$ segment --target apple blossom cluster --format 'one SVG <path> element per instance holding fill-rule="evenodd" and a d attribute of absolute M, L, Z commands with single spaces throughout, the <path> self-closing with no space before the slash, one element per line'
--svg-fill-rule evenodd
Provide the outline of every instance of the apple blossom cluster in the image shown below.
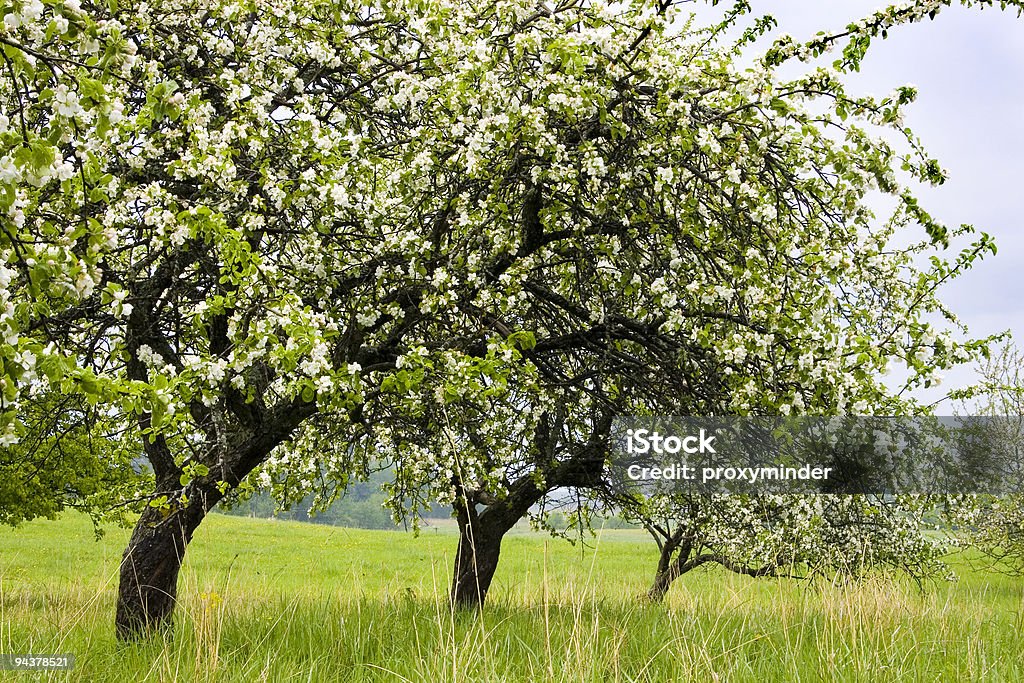
<path fill-rule="evenodd" d="M 4 74 L 0 82 L 0 97 L 5 104 L 0 116 L 0 324 L 3 371 L 0 381 L 0 438 L 6 446 L 18 441 L 17 403 L 26 392 L 39 390 L 37 384 L 70 383 L 94 392 L 98 387 L 90 373 L 77 366 L 69 350 L 33 334 L 43 317 L 92 296 L 102 277 L 101 258 L 113 245 L 114 235 L 99 228 L 82 209 L 85 201 L 99 201 L 105 184 L 113 180 L 102 168 L 123 103 L 115 84 L 137 72 L 135 46 L 124 38 L 125 25 L 110 16 L 99 16 L 76 0 L 57 2 L 31 0 L 7 5 L 0 28 L 5 54 Z"/>

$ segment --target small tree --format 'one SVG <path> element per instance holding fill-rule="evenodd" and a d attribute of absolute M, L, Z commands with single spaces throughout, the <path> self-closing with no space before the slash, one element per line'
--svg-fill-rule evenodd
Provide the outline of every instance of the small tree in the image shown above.
<path fill-rule="evenodd" d="M 701 566 L 716 565 L 736 573 L 756 577 L 859 576 L 873 570 L 886 569 L 908 573 L 917 579 L 948 571 L 941 559 L 946 552 L 944 542 L 927 535 L 934 525 L 928 515 L 934 507 L 920 496 L 904 496 L 895 501 L 860 495 L 745 495 L 711 494 L 704 496 L 657 496 L 625 507 L 627 517 L 643 525 L 659 546 L 659 560 L 647 597 L 660 602 L 676 579 Z"/>
<path fill-rule="evenodd" d="M 1017 574 L 1024 574 L 1024 493 L 1020 492 L 1021 467 L 1024 462 L 1024 355 L 1012 342 L 1008 342 L 978 365 L 980 381 L 969 389 L 958 393 L 963 411 L 968 414 L 992 418 L 979 422 L 977 429 L 982 429 L 985 445 L 997 450 L 1001 460 L 1016 466 L 1015 471 L 1003 473 L 1007 490 L 998 495 L 978 495 L 961 497 L 950 506 L 951 518 L 961 540 L 968 546 L 979 550 L 991 559 L 995 568 Z"/>
<path fill-rule="evenodd" d="M 963 481 L 965 463 L 957 458 L 953 431 L 943 420 L 921 414 L 898 417 L 837 417 L 743 418 L 710 421 L 662 420 L 654 422 L 662 433 L 695 433 L 698 423 L 717 435 L 718 455 L 692 455 L 695 479 L 635 481 L 625 475 L 627 468 L 666 464 L 665 456 L 619 452 L 598 499 L 600 504 L 619 510 L 628 519 L 645 528 L 659 546 L 659 559 L 647 597 L 660 602 L 676 579 L 701 566 L 716 565 L 733 572 L 754 577 L 812 578 L 817 576 L 855 578 L 877 571 L 902 572 L 916 579 L 951 573 L 943 561 L 951 540 L 934 533 L 947 498 L 941 493 L 954 494 Z M 765 466 L 799 467 L 803 465 L 827 467 L 828 477 L 817 481 L 782 480 L 759 469 Z M 700 476 L 705 465 L 752 467 L 758 478 L 707 480 Z"/>

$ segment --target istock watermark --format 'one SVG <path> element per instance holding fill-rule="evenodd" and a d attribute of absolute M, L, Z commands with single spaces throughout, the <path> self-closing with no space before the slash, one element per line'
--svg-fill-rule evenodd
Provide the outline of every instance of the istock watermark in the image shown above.
<path fill-rule="evenodd" d="M 632 480 L 672 480 L 699 481 L 704 484 L 720 480 L 756 483 L 756 482 L 797 480 L 826 481 L 835 468 L 806 465 L 799 467 L 694 467 L 681 463 L 674 463 L 663 467 L 645 467 L 635 464 L 627 466 L 627 476 Z"/>
<path fill-rule="evenodd" d="M 707 435 L 706 430 L 700 429 L 698 435 L 693 435 L 680 437 L 673 435 L 663 437 L 659 432 L 646 429 L 627 429 L 626 434 L 627 450 L 631 453 L 645 454 L 649 452 L 675 454 L 682 452 L 689 454 L 704 453 L 716 453 L 714 445 L 716 437 Z"/>
<path fill-rule="evenodd" d="M 1017 493 L 1024 483 L 1024 429 L 1018 419 L 991 417 L 713 417 L 663 417 L 619 418 L 613 426 L 611 476 L 627 487 L 640 487 L 647 493 L 697 488 L 706 493 L 851 493 L 884 495 L 906 493 Z"/>

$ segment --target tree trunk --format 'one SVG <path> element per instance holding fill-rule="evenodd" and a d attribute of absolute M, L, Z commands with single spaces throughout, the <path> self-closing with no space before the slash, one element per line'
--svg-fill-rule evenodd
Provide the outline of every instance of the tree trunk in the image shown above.
<path fill-rule="evenodd" d="M 522 475 L 508 487 L 504 497 L 487 501 L 486 509 L 478 513 L 477 502 L 485 502 L 483 496 L 459 487 L 462 494 L 455 500 L 454 511 L 459 524 L 460 536 L 453 575 L 450 597 L 453 607 L 479 609 L 484 603 L 498 565 L 503 536 L 538 502 L 549 492 L 560 487 L 592 487 L 601 485 L 611 421 L 610 413 L 601 416 L 587 441 L 572 446 L 573 455 L 567 460 L 549 466 L 543 487 L 539 486 L 537 479 L 532 473 Z M 548 438 L 557 439 L 558 430 L 544 425 L 535 436 L 540 452 L 550 451 L 554 445 L 547 443 Z"/>
<path fill-rule="evenodd" d="M 666 555 L 667 543 L 662 549 L 662 555 L 659 561 L 659 568 L 656 574 L 654 582 L 648 592 L 649 599 L 654 602 L 661 602 L 674 580 L 686 573 L 705 564 L 717 564 L 732 572 L 752 577 L 758 577 L 779 576 L 776 566 L 770 564 L 759 567 L 752 567 L 742 564 L 733 563 L 727 556 L 720 554 L 699 552 L 690 559 L 691 549 L 690 542 L 682 543 L 679 556 L 673 561 L 669 562 L 671 558 L 671 550 Z"/>
<path fill-rule="evenodd" d="M 211 501 L 207 496 L 198 495 L 187 506 L 173 511 L 168 515 L 159 509 L 146 508 L 136 525 L 120 564 L 120 580 L 115 622 L 117 636 L 120 641 L 136 640 L 160 632 L 169 632 L 173 624 L 172 619 L 176 601 L 178 575 L 188 545 L 194 532 L 216 500 Z"/>
<path fill-rule="evenodd" d="M 480 524 L 475 512 L 470 515 L 459 512 L 459 524 L 460 534 L 451 590 L 451 601 L 456 608 L 479 609 L 484 603 L 498 565 L 502 538 L 506 530 L 489 525 Z"/>
<path fill-rule="evenodd" d="M 681 530 L 663 541 L 660 546 L 660 556 L 654 580 L 647 594 L 649 600 L 658 603 L 662 602 L 671 585 L 683 572 L 683 566 L 690 554 L 691 546 L 689 539 L 683 539 Z M 673 560 L 673 556 L 678 549 L 679 554 Z"/>
<path fill-rule="evenodd" d="M 674 571 L 675 565 L 673 564 L 669 570 L 657 572 L 654 580 L 647 594 L 649 601 L 658 603 L 662 602 L 672 583 L 679 574 Z"/>

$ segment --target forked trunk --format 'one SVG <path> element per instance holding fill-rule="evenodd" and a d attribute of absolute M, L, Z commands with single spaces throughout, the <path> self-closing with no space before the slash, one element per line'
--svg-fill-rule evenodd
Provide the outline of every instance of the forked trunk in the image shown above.
<path fill-rule="evenodd" d="M 595 426 L 592 435 L 586 442 L 575 445 L 573 456 L 548 470 L 542 487 L 533 473 L 524 474 L 507 487 L 506 495 L 500 498 L 488 497 L 462 489 L 454 505 L 460 533 L 450 596 L 453 607 L 479 609 L 484 604 L 498 565 L 503 536 L 537 503 L 551 491 L 561 487 L 591 487 L 600 485 L 605 462 L 606 442 L 611 423 L 610 415 L 604 415 Z M 544 453 L 552 448 L 560 427 L 550 427 L 545 418 L 535 437 L 538 448 Z M 477 504 L 485 504 L 484 509 L 478 512 Z"/>
<path fill-rule="evenodd" d="M 672 583 L 676 579 L 682 574 L 683 564 L 688 558 L 691 548 L 690 540 L 683 537 L 682 531 L 678 531 L 661 542 L 659 560 L 654 580 L 647 594 L 649 600 L 658 603 L 662 602 Z"/>
<path fill-rule="evenodd" d="M 657 571 L 654 580 L 647 594 L 650 601 L 659 603 L 662 602 L 672 583 L 679 576 L 678 565 L 673 562 L 666 571 Z"/>

